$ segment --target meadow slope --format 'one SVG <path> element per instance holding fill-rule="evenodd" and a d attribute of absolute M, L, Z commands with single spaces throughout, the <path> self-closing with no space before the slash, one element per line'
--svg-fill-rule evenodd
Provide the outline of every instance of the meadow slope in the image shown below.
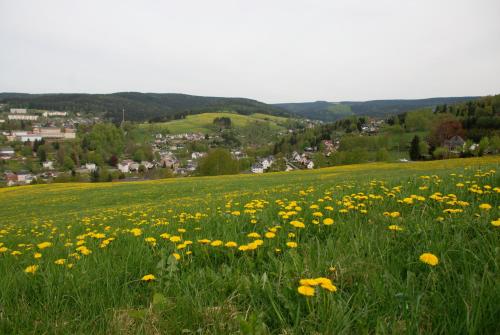
<path fill-rule="evenodd" d="M 472 334 L 495 333 L 500 316 L 499 254 L 500 250 L 499 206 L 500 180 L 498 173 L 500 157 L 492 157 L 411 163 L 377 163 L 282 173 L 174 179 L 127 183 L 85 183 L 38 185 L 0 189 L 0 313 L 0 333 L 191 334 L 266 334 L 399 333 Z"/>
<path fill-rule="evenodd" d="M 246 115 L 228 112 L 214 112 L 210 113 L 206 113 L 190 115 L 183 119 L 151 124 L 144 124 L 140 127 L 147 129 L 151 128 L 157 130 L 167 129 L 172 134 L 177 134 L 197 132 L 204 133 L 213 133 L 218 127 L 213 125 L 213 120 L 218 117 L 227 117 L 231 119 L 232 127 L 236 129 L 241 129 L 253 125 L 261 126 L 266 125 L 271 129 L 275 131 L 284 130 L 284 124 L 289 120 L 285 117 L 282 117 L 257 113 Z"/>

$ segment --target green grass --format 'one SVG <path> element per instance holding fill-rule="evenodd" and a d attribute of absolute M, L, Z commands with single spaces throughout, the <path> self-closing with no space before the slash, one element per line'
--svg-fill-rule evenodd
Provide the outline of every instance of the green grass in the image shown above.
<path fill-rule="evenodd" d="M 170 133 L 174 134 L 200 132 L 201 133 L 212 133 L 218 128 L 213 125 L 213 120 L 218 117 L 227 117 L 231 118 L 232 126 L 237 129 L 247 127 L 252 124 L 259 124 L 257 125 L 267 124 L 272 129 L 278 131 L 284 129 L 283 125 L 287 122 L 288 118 L 256 113 L 249 115 L 244 115 L 227 112 L 219 112 L 215 113 L 208 113 L 189 115 L 184 119 L 161 123 L 157 123 L 153 125 L 147 124 L 141 126 L 148 129 L 152 127 L 156 130 L 163 129 L 168 129 Z"/>
<path fill-rule="evenodd" d="M 500 230 L 490 222 L 498 219 L 498 178 L 499 157 L 413 163 L 377 163 L 284 173 L 176 179 L 130 183 L 74 184 L 39 185 L 0 189 L 0 242 L 7 250 L 0 253 L 0 334 L 46 333 L 67 334 L 191 334 L 325 334 L 344 333 L 477 334 L 496 333 L 498 324 L 500 289 L 498 278 Z M 199 239 L 233 241 L 242 246 L 254 241 L 246 234 L 256 232 L 262 235 L 277 226 L 276 237 L 269 239 L 262 236 L 263 244 L 250 252 L 199 243 Z M 300 278 L 328 277 L 338 289 L 335 293 L 316 287 L 314 297 L 301 296 L 297 291 Z M 440 260 L 434 268 L 418 260 L 423 252 L 434 253 Z M 194 242 L 179 250 L 179 243 L 160 237 L 164 232 Z M 88 256 L 76 250 L 78 240 L 92 252 Z M 412 195 L 425 197 L 409 205 L 402 201 Z M 23 273 L 26 266 L 39 265 L 35 274 Z M 147 274 L 155 274 L 156 281 L 144 282 L 140 279 Z M 39 251 L 36 244 L 48 241 L 54 245 Z M 54 264 L 56 259 L 66 259 L 72 268 Z M 293 220 L 304 222 L 305 228 L 296 228 L 289 223 Z M 430 197 L 437 192 L 449 197 L 439 201 Z M 462 209 L 460 213 L 450 214 L 442 212 L 447 208 Z M 316 211 L 324 214 L 318 225 L 314 223 Z M 322 220 L 327 217 L 334 219 L 334 225 L 323 225 Z M 99 247 L 106 238 L 115 238 L 105 248 Z M 387 217 L 383 212 L 400 212 L 400 217 Z M 148 236 L 156 238 L 156 246 L 144 241 Z M 403 231 L 388 230 L 389 225 L 399 225 Z M 491 210 L 480 209 L 479 204 L 492 204 Z M 287 247 L 289 240 L 298 243 L 298 248 Z M 133 227 L 141 230 L 141 236 L 131 234 Z M 16 256 L 10 254 L 15 250 L 23 253 Z M 35 260 L 34 252 L 44 255 Z M 176 262 L 173 252 L 181 256 Z"/>

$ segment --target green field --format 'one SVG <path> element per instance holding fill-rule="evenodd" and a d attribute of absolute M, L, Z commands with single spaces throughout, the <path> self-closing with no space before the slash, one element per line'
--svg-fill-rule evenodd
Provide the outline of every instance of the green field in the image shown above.
<path fill-rule="evenodd" d="M 147 129 L 152 128 L 155 130 L 167 129 L 171 134 L 192 133 L 196 132 L 205 133 L 212 133 L 218 128 L 213 125 L 213 120 L 218 117 L 227 117 L 231 118 L 232 126 L 235 129 L 248 127 L 251 125 L 268 125 L 272 130 L 276 131 L 283 130 L 288 118 L 264 114 L 257 113 L 249 115 L 245 115 L 227 112 L 218 112 L 216 113 L 208 113 L 189 115 L 184 119 L 167 122 L 151 124 L 143 124 L 142 127 Z"/>
<path fill-rule="evenodd" d="M 297 334 L 492 334 L 498 331 L 500 289 L 499 280 L 500 233 L 499 222 L 499 156 L 491 157 L 410 163 L 373 163 L 297 172 L 173 179 L 128 183 L 85 183 L 38 185 L 0 189 L 0 334 Z"/>

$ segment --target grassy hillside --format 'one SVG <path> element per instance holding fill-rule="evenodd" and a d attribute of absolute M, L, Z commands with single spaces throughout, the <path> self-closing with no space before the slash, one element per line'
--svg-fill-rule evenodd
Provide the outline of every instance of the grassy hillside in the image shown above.
<path fill-rule="evenodd" d="M 496 333 L 499 313 L 498 267 L 499 223 L 499 157 L 398 164 L 369 164 L 284 173 L 177 179 L 131 183 L 55 184 L 0 189 L 0 272 L 0 333 L 188 334 L 193 333 L 227 334 L 398 333 Z"/>
<path fill-rule="evenodd" d="M 265 104 L 252 99 L 238 98 L 207 97 L 182 94 L 160 93 L 121 92 L 110 94 L 36 94 L 32 95 L 16 93 L 0 93 L 0 102 L 5 102 L 14 107 L 21 107 L 41 109 L 102 113 L 106 116 L 115 120 L 122 120 L 122 109 L 126 111 L 125 115 L 127 120 L 138 121 L 154 120 L 158 121 L 178 118 L 183 115 L 222 110 L 226 110 L 244 114 L 261 113 L 287 116 L 287 112 L 274 106 Z"/>
<path fill-rule="evenodd" d="M 224 112 L 216 112 L 212 113 L 206 113 L 194 115 L 190 115 L 183 119 L 160 123 L 142 125 L 143 128 L 163 129 L 167 129 L 170 133 L 175 134 L 196 132 L 207 133 L 211 133 L 218 129 L 213 123 L 213 120 L 218 117 L 229 117 L 231 120 L 233 128 L 238 129 L 248 127 L 251 125 L 266 125 L 276 131 L 283 130 L 288 119 L 284 117 L 275 116 L 258 113 L 247 115 L 242 115 L 234 113 Z"/>
<path fill-rule="evenodd" d="M 312 119 L 327 121 L 335 121 L 350 115 L 362 116 L 383 117 L 390 115 L 397 114 L 420 108 L 430 107 L 434 107 L 439 105 L 459 103 L 479 98 L 477 97 L 444 97 L 442 98 L 416 99 L 382 100 L 376 100 L 360 102 L 355 101 L 331 102 L 322 101 L 301 103 L 289 103 L 275 104 L 275 106 L 281 108 L 297 115 L 303 116 Z"/>

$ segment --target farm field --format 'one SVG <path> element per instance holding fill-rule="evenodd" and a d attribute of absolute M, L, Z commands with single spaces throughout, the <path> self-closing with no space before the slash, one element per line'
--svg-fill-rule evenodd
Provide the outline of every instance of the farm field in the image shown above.
<path fill-rule="evenodd" d="M 262 125 L 267 124 L 271 129 L 280 131 L 284 129 L 283 125 L 289 120 L 284 117 L 275 116 L 271 115 L 256 113 L 249 115 L 244 115 L 227 112 L 215 112 L 213 113 L 205 113 L 192 115 L 188 115 L 185 119 L 169 121 L 170 122 L 157 123 L 153 125 L 145 124 L 142 127 L 147 129 L 152 127 L 156 130 L 167 129 L 172 134 L 177 134 L 194 132 L 211 133 L 218 128 L 213 125 L 213 120 L 218 117 L 227 117 L 231 118 L 232 126 L 236 128 L 245 128 L 252 124 Z"/>
<path fill-rule="evenodd" d="M 387 334 L 491 334 L 497 332 L 500 315 L 499 255 L 500 251 L 499 174 L 500 156 L 413 163 L 374 163 L 283 173 L 173 179 L 128 183 L 83 183 L 38 185 L 0 189 L 0 334 L 46 333 L 51 334 L 344 334 L 374 333 Z"/>

